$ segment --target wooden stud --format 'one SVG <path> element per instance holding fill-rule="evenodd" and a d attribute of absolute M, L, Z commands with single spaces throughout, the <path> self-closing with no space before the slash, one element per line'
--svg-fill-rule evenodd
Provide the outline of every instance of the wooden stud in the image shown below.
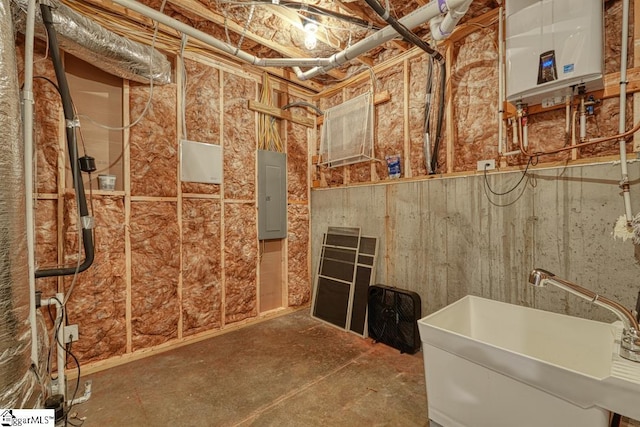
<path fill-rule="evenodd" d="M 99 24 L 115 33 L 130 39 L 147 45 L 151 44 L 153 22 L 148 18 L 107 1 L 99 0 L 88 0 L 84 2 L 74 2 L 65 4 L 71 9 L 85 16 L 90 16 Z M 228 64 L 236 69 L 249 69 L 253 74 L 260 75 L 265 70 L 277 78 L 287 80 L 299 87 L 317 92 L 322 89 L 322 85 L 312 81 L 302 81 L 288 71 L 280 68 L 268 67 L 260 68 L 246 64 L 234 56 L 214 49 L 213 47 L 191 37 L 188 44 L 203 57 L 208 57 L 217 62 Z M 175 30 L 160 23 L 158 35 L 156 38 L 155 47 L 162 50 L 174 52 L 179 50 L 182 34 Z M 196 9 L 211 12 L 202 6 L 198 7 L 195 1 L 191 3 Z M 122 17 L 115 26 L 114 14 Z M 261 39 L 265 43 L 273 43 L 266 39 Z M 286 56 L 291 56 L 293 51 L 289 50 L 289 55 L 282 53 Z M 281 49 L 291 49 L 280 45 Z M 336 74 L 337 78 L 342 74 Z"/>
<path fill-rule="evenodd" d="M 225 206 L 226 202 L 225 197 L 225 185 L 223 180 L 219 187 L 220 193 L 220 264 L 221 268 L 220 277 L 220 294 L 221 302 L 220 315 L 221 317 L 220 322 L 221 328 L 225 328 L 226 322 L 226 278 L 225 255 Z M 227 71 L 222 70 L 218 73 L 220 90 L 219 95 L 219 121 L 220 125 L 219 134 L 220 139 L 219 141 L 223 154 L 225 151 L 225 146 L 224 129 L 225 125 L 224 118 L 224 76 Z"/>
<path fill-rule="evenodd" d="M 130 123 L 130 82 L 127 80 L 123 80 L 123 123 L 125 126 L 123 133 L 123 144 L 124 190 L 125 195 L 124 199 L 125 217 L 125 278 L 126 284 L 125 307 L 126 343 L 126 353 L 132 353 L 132 259 L 131 236 L 131 161 L 130 138 L 130 131 L 128 127 Z"/>
<path fill-rule="evenodd" d="M 259 148 L 258 138 L 259 130 L 259 113 L 254 110 L 254 152 L 256 152 L 254 159 L 254 181 L 256 184 L 256 190 L 254 193 L 254 215 L 256 236 L 254 242 L 257 246 L 258 255 L 256 258 L 256 309 L 256 313 L 260 314 L 261 294 L 261 267 L 262 255 L 260 251 L 260 245 L 261 243 L 258 237 L 258 215 L 259 201 L 257 187 L 259 179 L 257 152 Z M 257 84 L 256 83 L 255 88 L 254 98 L 259 99 L 261 85 Z M 269 95 L 273 96 L 273 89 Z M 271 107 L 276 110 L 280 110 L 279 108 Z M 263 104 L 264 106 L 269 107 L 269 106 Z"/>
<path fill-rule="evenodd" d="M 189 193 L 182 193 L 182 199 L 216 199 L 216 200 L 221 198 L 222 197 L 218 194 L 209 194 Z"/>
<path fill-rule="evenodd" d="M 135 202 L 177 202 L 178 198 L 175 196 L 165 196 L 167 197 L 159 196 L 131 196 L 131 200 Z"/>
<path fill-rule="evenodd" d="M 336 94 L 344 88 L 352 86 L 363 81 L 371 78 L 370 70 L 366 70 L 361 73 L 316 94 L 312 96 L 312 100 L 316 100 L 330 97 Z M 410 59 L 424 54 L 424 52 L 418 48 L 413 48 L 391 59 L 373 67 L 374 74 L 379 74 L 382 72 L 394 67 L 403 62 L 405 58 Z"/>
<path fill-rule="evenodd" d="M 458 25 L 447 39 L 447 43 L 454 43 L 481 29 L 486 28 L 498 23 L 499 8 L 496 8 L 477 17 L 471 19 L 460 25 Z"/>
<path fill-rule="evenodd" d="M 640 0 L 634 0 L 633 3 L 633 65 L 634 68 L 640 67 Z M 637 123 L 640 118 L 640 94 L 634 92 L 633 97 L 633 123 Z M 633 152 L 640 152 L 640 134 L 636 132 L 633 136 Z"/>
<path fill-rule="evenodd" d="M 177 191 L 177 201 L 176 205 L 177 211 L 177 218 L 179 234 L 179 272 L 177 288 L 178 305 L 179 313 L 177 329 L 178 340 L 183 338 L 184 317 L 183 296 L 183 272 L 184 268 L 183 255 L 183 229 L 182 210 L 183 206 L 182 201 L 181 164 L 178 160 L 176 167 Z M 182 122 L 183 117 L 182 112 L 186 107 L 183 102 L 183 85 L 179 83 L 176 86 L 176 147 L 180 147 L 180 140 L 184 130 L 183 127 L 187 125 Z M 183 82 L 183 76 L 184 58 L 176 55 L 175 62 L 176 82 Z"/>
<path fill-rule="evenodd" d="M 306 117 L 300 115 L 292 114 L 291 112 L 275 107 L 264 104 L 253 100 L 248 100 L 248 109 L 252 111 L 261 113 L 269 115 L 275 117 L 279 119 L 288 120 L 294 123 L 302 125 L 308 127 L 315 127 L 315 122 L 312 118 Z"/>
<path fill-rule="evenodd" d="M 404 156 L 403 161 L 404 175 L 407 179 L 412 177 L 411 160 L 411 143 L 409 122 L 410 118 L 410 111 L 409 107 L 410 101 L 410 69 L 409 60 L 405 59 L 403 62 L 403 116 Z"/>
<path fill-rule="evenodd" d="M 57 193 L 37 193 L 36 196 L 37 196 L 37 200 L 58 200 L 58 196 Z"/>

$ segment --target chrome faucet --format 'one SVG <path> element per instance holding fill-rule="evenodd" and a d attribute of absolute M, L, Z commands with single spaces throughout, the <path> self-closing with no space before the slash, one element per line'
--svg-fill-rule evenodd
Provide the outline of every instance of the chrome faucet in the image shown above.
<path fill-rule="evenodd" d="M 529 275 L 529 284 L 537 287 L 541 287 L 550 284 L 575 295 L 583 298 L 614 313 L 622 322 L 624 326 L 622 337 L 620 352 L 620 356 L 626 359 L 636 362 L 640 362 L 640 328 L 638 321 L 630 311 L 620 304 L 596 293 L 566 280 L 559 278 L 552 273 L 542 269 L 536 268 Z"/>

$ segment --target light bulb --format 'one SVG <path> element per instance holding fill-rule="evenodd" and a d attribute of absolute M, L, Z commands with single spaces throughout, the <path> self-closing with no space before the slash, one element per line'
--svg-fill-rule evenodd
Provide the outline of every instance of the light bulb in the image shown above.
<path fill-rule="evenodd" d="M 317 44 L 317 40 L 315 34 L 316 33 L 312 33 L 308 32 L 305 36 L 305 46 L 308 50 L 312 50 L 316 48 Z"/>
<path fill-rule="evenodd" d="M 305 23 L 303 27 L 305 34 L 305 47 L 309 50 L 315 49 L 317 45 L 316 33 L 318 29 L 318 25 L 310 20 Z"/>

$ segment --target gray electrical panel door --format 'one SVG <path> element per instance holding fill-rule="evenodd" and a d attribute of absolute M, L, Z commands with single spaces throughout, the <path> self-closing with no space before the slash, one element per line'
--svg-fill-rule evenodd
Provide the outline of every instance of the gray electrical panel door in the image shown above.
<path fill-rule="evenodd" d="M 286 238 L 287 230 L 287 194 L 286 171 L 286 154 L 274 151 L 258 150 L 257 154 L 258 166 L 258 237 L 260 240 Z"/>

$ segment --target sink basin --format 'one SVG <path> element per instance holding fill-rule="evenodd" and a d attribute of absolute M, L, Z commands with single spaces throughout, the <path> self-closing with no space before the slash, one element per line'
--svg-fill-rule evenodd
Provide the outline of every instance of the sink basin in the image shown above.
<path fill-rule="evenodd" d="M 495 301 L 473 296 L 466 297 L 418 321 L 423 348 L 430 419 L 445 426 L 558 425 L 607 426 L 609 410 L 634 419 L 640 419 L 640 364 L 623 359 L 617 354 L 623 326 L 619 322 L 608 324 Z"/>

